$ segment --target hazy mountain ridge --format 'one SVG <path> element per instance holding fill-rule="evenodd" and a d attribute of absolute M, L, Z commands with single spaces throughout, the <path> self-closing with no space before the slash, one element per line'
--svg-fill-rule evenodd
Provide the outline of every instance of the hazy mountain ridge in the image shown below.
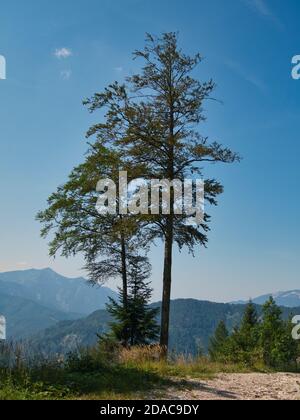
<path fill-rule="evenodd" d="M 289 291 L 281 291 L 279 292 L 266 294 L 258 297 L 252 300 L 255 304 L 261 305 L 265 303 L 269 298 L 271 296 L 273 297 L 277 304 L 277 305 L 289 308 L 293 308 L 300 307 L 300 290 L 293 290 Z M 243 304 L 248 303 L 245 301 L 236 301 L 238 302 L 233 302 L 233 304 Z"/>
<path fill-rule="evenodd" d="M 104 308 L 109 296 L 115 297 L 116 293 L 106 287 L 92 287 L 87 284 L 86 280 L 82 278 L 74 279 L 69 279 L 56 273 L 52 269 L 36 270 L 30 270 L 0 273 L 0 314 L 6 316 L 7 326 L 7 334 L 8 338 L 16 340 L 26 338 L 55 325 L 59 322 L 65 320 L 72 320 L 82 318 L 97 310 Z"/>
<path fill-rule="evenodd" d="M 81 345 L 92 345 L 96 343 L 98 334 L 107 331 L 110 319 L 104 308 L 109 296 L 115 297 L 116 293 L 104 287 L 100 288 L 91 288 L 83 278 L 69 279 L 62 276 L 49 269 L 43 270 L 30 270 L 5 273 L 0 273 L 0 313 L 7 317 L 7 334 L 9 338 L 18 339 L 32 337 L 32 342 L 38 347 L 46 351 L 57 352 L 67 352 Z M 195 354 L 199 348 L 206 350 L 208 346 L 209 340 L 221 320 L 225 320 L 229 329 L 239 324 L 244 311 L 246 302 L 222 304 L 192 299 L 179 299 L 171 302 L 170 347 L 177 352 Z M 294 307 L 300 307 L 300 291 L 274 293 L 277 303 L 283 307 L 290 303 Z M 294 309 L 283 308 L 284 316 L 288 317 L 291 313 L 300 315 L 300 308 Z M 271 295 L 265 295 L 253 300 L 257 304 L 263 304 Z M 160 302 L 153 305 L 160 308 Z M 258 312 L 261 313 L 261 307 L 257 306 Z"/>
<path fill-rule="evenodd" d="M 33 301 L 16 296 L 11 296 L 0 293 L 0 314 L 5 316 L 7 325 L 7 337 L 16 340 L 26 338 L 42 330 L 55 325 L 60 321 L 65 320 L 78 319 L 81 315 L 69 313 L 69 314 L 64 312 L 42 306 Z"/>
<path fill-rule="evenodd" d="M 109 297 L 115 297 L 116 293 L 105 287 L 91 287 L 84 278 L 70 279 L 60 275 L 50 269 L 38 270 L 33 269 L 31 270 L 19 271 L 4 273 L 0 273 L 0 293 L 10 296 L 24 298 L 35 302 L 40 305 L 69 314 L 75 313 L 84 315 L 88 315 L 97 310 L 104 309 Z"/>

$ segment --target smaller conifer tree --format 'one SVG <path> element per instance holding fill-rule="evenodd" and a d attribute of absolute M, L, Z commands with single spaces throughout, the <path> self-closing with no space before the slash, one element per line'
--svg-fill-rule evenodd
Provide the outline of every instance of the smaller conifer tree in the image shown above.
<path fill-rule="evenodd" d="M 111 299 L 109 304 L 107 305 L 107 309 L 114 319 L 110 326 L 112 336 L 123 345 L 129 344 L 130 346 L 143 345 L 147 345 L 153 343 L 158 338 L 159 328 L 156 320 L 159 309 L 148 307 L 152 296 L 152 289 L 148 280 L 151 273 L 151 267 L 146 257 L 138 256 L 131 256 L 128 269 L 128 288 L 127 305 L 125 308 L 123 304 L 123 290 L 119 289 L 119 297 L 118 301 Z"/>
<path fill-rule="evenodd" d="M 218 326 L 215 332 L 215 335 L 211 338 L 209 348 L 209 354 L 211 358 L 213 361 L 220 360 L 225 353 L 225 345 L 228 339 L 229 335 L 226 325 L 224 321 L 221 321 Z"/>

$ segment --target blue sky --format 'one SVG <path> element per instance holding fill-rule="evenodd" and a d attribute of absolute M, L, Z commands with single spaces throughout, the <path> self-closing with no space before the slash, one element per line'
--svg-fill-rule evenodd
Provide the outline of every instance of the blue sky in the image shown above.
<path fill-rule="evenodd" d="M 49 194 L 65 180 L 72 167 L 80 162 L 86 149 L 84 133 L 95 120 L 81 105 L 82 99 L 103 88 L 113 80 L 119 80 L 137 70 L 138 63 L 131 60 L 131 52 L 143 45 L 145 32 L 157 34 L 168 31 L 179 31 L 181 45 L 188 53 L 200 52 L 205 58 L 195 75 L 202 80 L 212 77 L 218 86 L 214 96 L 222 102 L 206 103 L 207 122 L 201 127 L 201 132 L 229 146 L 240 153 L 244 158 L 241 164 L 207 168 L 207 174 L 218 177 L 226 187 L 218 208 L 212 211 L 213 217 L 209 248 L 199 250 L 194 259 L 184 253 L 179 257 L 175 253 L 173 297 L 191 297 L 221 301 L 251 297 L 273 291 L 300 288 L 299 273 L 300 195 L 298 186 L 300 181 L 299 154 L 300 81 L 291 79 L 291 58 L 300 52 L 300 2 L 296 0 L 191 0 L 182 1 L 151 0 L 51 0 L 12 0 L 1 5 L 0 52 L 7 60 L 7 80 L 0 82 L 0 188 L 1 192 L 0 245 L 0 271 L 49 266 L 68 276 L 82 275 L 80 258 L 69 260 L 47 258 L 47 243 L 39 238 L 39 226 L 34 219 L 36 212 L 44 207 Z M 158 246 L 152 253 L 155 300 L 160 298 L 162 262 L 162 251 Z"/>

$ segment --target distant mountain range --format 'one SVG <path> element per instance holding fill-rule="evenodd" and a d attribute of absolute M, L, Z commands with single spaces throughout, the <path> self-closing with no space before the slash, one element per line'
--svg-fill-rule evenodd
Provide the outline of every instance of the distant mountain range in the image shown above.
<path fill-rule="evenodd" d="M 180 299 L 171 302 L 170 335 L 170 347 L 172 351 L 182 354 L 190 354 L 195 355 L 200 350 L 206 352 L 208 347 L 210 337 L 214 334 L 217 326 L 221 320 L 225 320 L 229 331 L 239 324 L 244 313 L 245 305 L 212 303 L 212 302 L 199 301 L 191 299 Z M 64 354 L 80 347 L 94 345 L 97 341 L 97 334 L 102 334 L 108 330 L 108 326 L 111 319 L 106 311 L 98 311 L 83 319 L 72 321 L 67 321 L 61 322 L 52 327 L 47 329 L 32 337 L 31 344 L 32 348 L 47 354 Z M 300 314 L 300 308 L 294 309 L 282 308 L 284 317 L 287 319 L 290 315 Z M 257 306 L 258 315 L 262 314 L 262 306 Z M 159 303 L 151 306 L 160 306 Z"/>
<path fill-rule="evenodd" d="M 104 287 L 92 287 L 87 284 L 86 280 L 82 278 L 74 279 L 69 279 L 58 274 L 49 268 L 42 270 L 29 270 L 4 273 L 0 273 L 0 314 L 5 316 L 7 320 L 7 335 L 16 339 L 26 337 L 53 325 L 62 320 L 68 320 L 81 318 L 97 310 L 105 308 L 109 296 L 116 297 L 116 293 L 109 289 Z"/>
<path fill-rule="evenodd" d="M 282 292 L 272 293 L 260 296 L 252 300 L 255 304 L 261 305 L 265 303 L 269 298 L 271 295 L 279 306 L 287 307 L 289 308 L 293 308 L 300 307 L 300 290 L 292 290 L 294 291 L 290 291 Z M 232 303 L 237 304 L 244 304 L 248 302 L 243 301 L 238 301 Z"/>
<path fill-rule="evenodd" d="M 172 350 L 181 353 L 195 354 L 199 348 L 206 350 L 208 346 L 209 338 L 214 332 L 218 324 L 221 320 L 225 320 L 230 328 L 239 323 L 243 314 L 244 306 L 206 302 L 190 299 L 186 299 L 171 301 L 170 344 Z M 65 321 L 43 331 L 33 337 L 31 344 L 33 348 L 43 351 L 45 353 L 67 353 L 81 346 L 85 346 L 94 345 L 97 341 L 97 334 L 102 334 L 108 330 L 109 323 L 111 319 L 106 310 L 98 311 L 83 319 L 72 321 Z M 154 307 L 160 307 L 160 303 L 151 305 Z"/>
<path fill-rule="evenodd" d="M 4 273 L 0 273 L 0 292 L 10 296 L 16 296 L 31 300 L 43 306 L 67 313 L 75 313 L 84 315 L 88 315 L 97 310 L 104 308 L 109 296 L 116 296 L 115 292 L 105 287 L 93 287 L 87 284 L 87 281 L 83 278 L 70 279 L 60 275 L 49 268 L 41 270 L 29 270 Z"/>
<path fill-rule="evenodd" d="M 69 279 L 60 275 L 49 269 L 43 270 L 30 270 L 4 273 L 0 273 L 0 315 L 5 315 L 7 322 L 7 335 L 9 339 L 17 340 L 22 339 L 30 339 L 33 347 L 48 353 L 65 353 L 82 345 L 91 345 L 96 343 L 98 334 L 108 330 L 110 318 L 104 307 L 110 296 L 116 298 L 116 293 L 106 287 L 92 288 L 83 278 Z M 188 299 L 180 299 L 171 302 L 170 343 L 171 349 L 180 353 L 194 354 L 200 349 L 207 350 L 209 339 L 213 334 L 219 322 L 225 320 L 229 329 L 239 324 L 247 302 L 239 302 L 224 304 Z M 300 291 L 274 293 L 277 303 L 283 307 L 283 311 L 286 318 L 291 314 L 300 314 Z M 261 306 L 271 295 L 265 295 L 253 300 L 261 314 Z M 160 302 L 151 306 L 160 307 Z"/>

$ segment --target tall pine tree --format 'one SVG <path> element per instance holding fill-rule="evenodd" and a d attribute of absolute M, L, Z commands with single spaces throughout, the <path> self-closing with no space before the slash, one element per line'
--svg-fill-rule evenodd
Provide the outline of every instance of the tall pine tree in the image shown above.
<path fill-rule="evenodd" d="M 123 85 L 115 83 L 110 86 L 102 93 L 98 93 L 85 101 L 91 112 L 106 109 L 106 121 L 92 127 L 88 134 L 108 143 L 110 148 L 122 149 L 124 158 L 133 166 L 144 166 L 144 178 L 167 179 L 170 183 L 175 179 L 183 181 L 188 177 L 203 177 L 203 166 L 207 163 L 232 163 L 240 159 L 237 155 L 216 142 L 211 142 L 199 132 L 198 125 L 206 120 L 202 107 L 206 100 L 210 99 L 215 86 L 212 80 L 203 83 L 193 78 L 192 72 L 202 60 L 200 54 L 190 57 L 183 53 L 178 46 L 177 34 L 167 33 L 158 39 L 148 34 L 144 50 L 135 52 L 134 57 L 144 60 L 144 66 L 140 73 L 127 79 L 127 83 Z M 146 218 L 152 230 L 152 237 L 160 237 L 164 243 L 164 260 L 161 335 L 160 344 L 167 350 L 169 337 L 169 323 L 172 277 L 173 248 L 175 243 L 181 248 L 186 247 L 192 254 L 197 245 L 206 246 L 209 217 L 206 213 L 203 222 L 196 226 L 187 223 L 187 215 L 178 215 L 174 210 L 174 192 L 171 187 L 170 214 L 152 214 Z M 205 179 L 205 198 L 210 205 L 217 205 L 216 197 L 224 191 L 222 185 L 214 179 Z"/>

